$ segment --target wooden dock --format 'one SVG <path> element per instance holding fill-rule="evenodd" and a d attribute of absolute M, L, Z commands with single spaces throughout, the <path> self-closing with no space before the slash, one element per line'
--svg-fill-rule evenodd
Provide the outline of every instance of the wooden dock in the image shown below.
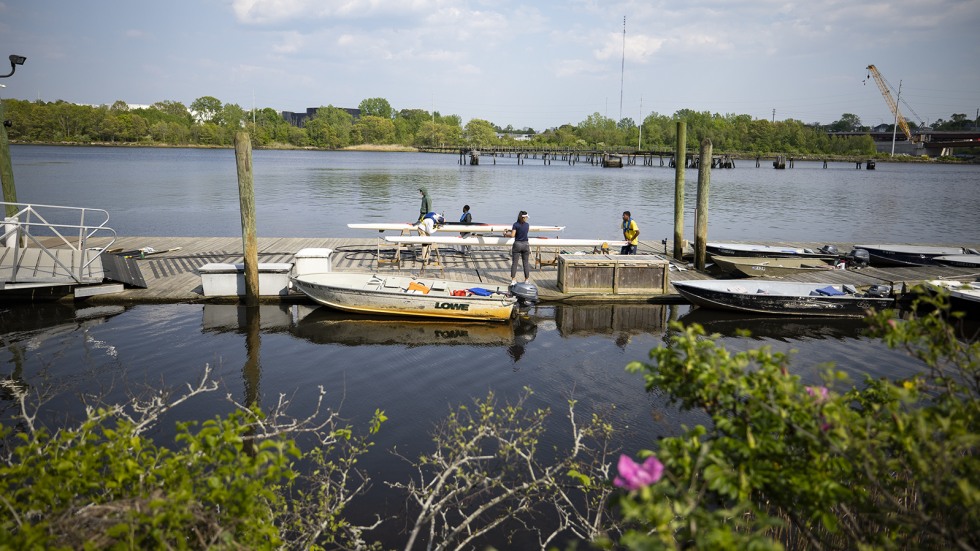
<path fill-rule="evenodd" d="M 149 247 L 158 252 L 136 260 L 147 288 L 127 288 L 120 292 L 87 297 L 86 302 L 105 304 L 198 302 L 233 302 L 233 298 L 204 297 L 198 268 L 209 263 L 243 263 L 242 239 L 235 237 L 118 237 L 112 247 L 124 250 L 136 250 Z M 378 238 L 258 238 L 259 263 L 293 263 L 295 253 L 306 248 L 328 248 L 333 250 L 331 258 L 333 271 L 353 271 L 420 275 L 423 265 L 415 259 L 414 249 L 406 247 L 399 250 L 399 263 L 378 263 L 379 251 L 382 259 L 390 261 L 395 250 L 391 243 L 380 245 Z M 467 256 L 443 246 L 438 253 L 439 264 L 424 267 L 424 275 L 459 281 L 477 281 L 487 285 L 507 285 L 510 280 L 510 249 L 471 247 Z M 897 289 L 919 282 L 937 279 L 973 280 L 979 275 L 975 269 L 932 266 L 901 268 L 867 268 L 832 271 L 795 276 L 793 280 L 851 284 L 856 286 L 889 285 Z M 566 294 L 558 289 L 558 269 L 554 250 L 541 250 L 539 266 L 533 253 L 531 279 L 538 288 L 540 300 L 550 302 L 681 302 L 679 295 L 619 294 L 599 292 Z M 691 266 L 676 262 L 669 272 L 670 280 L 712 279 L 710 275 L 696 271 Z M 664 246 L 660 241 L 640 242 L 640 254 L 663 254 Z M 291 293 L 285 297 L 263 297 L 263 301 L 308 300 L 304 295 Z M 784 243 L 780 245 L 815 249 L 827 244 Z M 850 251 L 853 244 L 831 243 L 843 252 Z M 561 251 L 592 253 L 593 248 L 568 248 Z M 89 245 L 95 247 L 102 245 L 97 239 Z M 980 249 L 980 243 L 966 246 Z M 672 244 L 668 242 L 666 250 L 673 250 Z"/>

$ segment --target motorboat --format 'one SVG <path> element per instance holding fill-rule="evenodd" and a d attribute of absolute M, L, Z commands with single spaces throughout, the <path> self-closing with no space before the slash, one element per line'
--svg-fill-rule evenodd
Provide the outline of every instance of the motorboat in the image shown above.
<path fill-rule="evenodd" d="M 953 255 L 949 255 L 937 256 L 931 259 L 935 262 L 940 265 L 952 267 L 980 268 L 980 254 L 955 254 Z"/>
<path fill-rule="evenodd" d="M 488 286 L 479 282 L 452 281 L 396 275 L 382 275 L 371 273 L 336 272 L 306 274 L 290 278 L 291 285 L 319 304 L 345 311 L 358 313 L 470 320 L 505 321 L 515 315 L 519 299 L 508 287 Z"/>
<path fill-rule="evenodd" d="M 801 273 L 821 272 L 835 269 L 834 261 L 817 258 L 751 257 L 737 257 L 715 256 L 711 259 L 723 273 L 749 277 L 780 277 L 797 275 Z"/>
<path fill-rule="evenodd" d="M 963 255 L 966 251 L 960 247 L 946 247 L 909 245 L 869 244 L 871 245 L 854 245 L 854 250 L 862 250 L 867 251 L 871 266 L 884 267 L 938 265 L 936 257 L 951 255 Z"/>
<path fill-rule="evenodd" d="M 853 286 L 836 284 L 762 280 L 699 280 L 671 282 L 680 295 L 698 307 L 734 311 L 793 316 L 864 317 L 870 309 L 882 309 L 894 306 L 895 302 L 889 286 L 874 286 L 865 292 L 858 292 Z"/>
<path fill-rule="evenodd" d="M 837 260 L 841 256 L 835 246 L 827 245 L 817 250 L 802 248 L 781 246 L 735 243 L 726 243 L 710 242 L 705 245 L 706 253 L 713 258 L 717 256 L 740 257 L 794 258 Z"/>

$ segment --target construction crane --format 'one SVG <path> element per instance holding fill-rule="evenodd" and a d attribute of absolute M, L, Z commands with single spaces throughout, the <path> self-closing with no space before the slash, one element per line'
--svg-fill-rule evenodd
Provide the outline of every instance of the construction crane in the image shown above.
<path fill-rule="evenodd" d="M 919 136 L 913 137 L 910 128 L 906 120 L 901 113 L 897 104 L 891 93 L 892 87 L 887 82 L 874 65 L 866 66 L 870 77 L 873 77 L 892 113 L 901 129 L 909 142 L 913 142 L 918 141 Z M 897 94 L 900 100 L 900 87 Z M 915 115 L 910 106 L 909 110 Z M 918 115 L 915 116 L 918 120 Z"/>

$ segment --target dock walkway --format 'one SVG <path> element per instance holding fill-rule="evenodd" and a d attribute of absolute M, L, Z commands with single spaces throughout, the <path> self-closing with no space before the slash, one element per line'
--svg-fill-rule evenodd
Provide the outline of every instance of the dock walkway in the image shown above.
<path fill-rule="evenodd" d="M 203 295 L 199 268 L 210 263 L 243 263 L 242 240 L 238 237 L 118 237 L 113 245 L 124 250 L 136 250 L 150 247 L 157 252 L 137 260 L 147 287 L 126 289 L 121 292 L 88 297 L 87 302 L 103 304 L 198 302 L 219 302 L 223 300 Z M 337 271 L 354 271 L 419 275 L 423 264 L 415 261 L 413 249 L 407 246 L 400 251 L 400 263 L 377 264 L 379 242 L 377 238 L 258 238 L 259 263 L 293 263 L 295 253 L 305 248 L 332 248 L 332 270 Z M 472 247 L 466 256 L 446 247 L 439 250 L 440 266 L 426 266 L 425 276 L 435 275 L 448 280 L 478 281 L 487 285 L 507 285 L 510 280 L 510 255 L 508 249 Z M 800 275 L 796 280 L 851 284 L 857 286 L 885 284 L 897 287 L 934 279 L 974 279 L 979 275 L 975 269 L 932 266 L 903 268 L 862 268 Z M 678 295 L 587 293 L 565 294 L 558 289 L 557 264 L 545 263 L 532 269 L 531 280 L 537 285 L 541 301 L 584 302 L 672 302 L 683 301 Z M 688 266 L 683 269 L 671 269 L 669 276 L 672 281 L 713 278 Z M 640 254 L 663 254 L 664 246 L 660 241 L 640 242 Z M 263 297 L 263 301 L 308 300 L 304 295 L 292 293 L 285 297 Z M 816 249 L 825 244 L 786 243 L 781 245 Z M 850 251 L 853 244 L 833 243 L 840 251 Z M 561 251 L 591 253 L 593 248 L 573 248 Z M 395 250 L 389 245 L 380 252 L 390 254 Z M 90 246 L 101 246 L 97 239 Z M 980 244 L 965 245 L 980 249 Z M 666 250 L 673 250 L 669 241 Z"/>

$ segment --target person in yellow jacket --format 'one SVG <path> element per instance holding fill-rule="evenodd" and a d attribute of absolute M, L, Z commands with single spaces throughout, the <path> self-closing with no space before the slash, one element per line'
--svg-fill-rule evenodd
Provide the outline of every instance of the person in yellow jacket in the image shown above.
<path fill-rule="evenodd" d="M 631 254 L 633 255 L 637 254 L 638 238 L 640 232 L 637 224 L 631 217 L 630 211 L 624 211 L 622 217 L 623 222 L 622 227 L 624 239 L 627 241 L 626 245 L 622 247 L 621 254 L 627 255 Z"/>

